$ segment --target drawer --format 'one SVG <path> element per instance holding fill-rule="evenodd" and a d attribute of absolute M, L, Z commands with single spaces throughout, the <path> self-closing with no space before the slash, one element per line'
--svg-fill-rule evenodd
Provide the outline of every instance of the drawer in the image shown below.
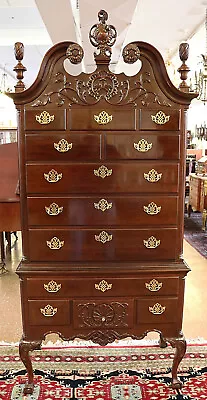
<path fill-rule="evenodd" d="M 100 229 L 84 229 L 80 230 L 74 229 L 29 229 L 29 256 L 31 261 L 52 261 L 56 262 L 67 261 L 77 261 L 81 262 L 94 261 L 108 262 L 109 261 L 123 261 L 156 260 L 172 260 L 176 257 L 177 229 L 175 228 L 131 229 L 108 229 L 103 227 Z"/>
<path fill-rule="evenodd" d="M 158 192 L 165 193 L 169 192 L 174 193 L 178 193 L 178 179 L 179 165 L 175 163 L 142 162 L 124 163 L 116 163 L 107 163 L 103 164 L 99 163 L 77 164 L 79 163 L 63 164 L 28 164 L 26 170 L 27 193 L 119 193 L 145 193 L 147 192 L 154 193 Z"/>
<path fill-rule="evenodd" d="M 104 301 L 98 300 L 91 301 L 91 299 L 87 301 L 87 299 L 81 300 L 82 299 L 73 301 L 73 314 L 74 318 L 73 322 L 74 324 L 74 328 L 98 328 L 102 330 L 106 329 L 121 328 L 129 328 L 133 326 L 134 314 L 134 300 L 126 298 L 124 302 L 123 299 L 108 299 Z"/>
<path fill-rule="evenodd" d="M 124 114 L 122 107 L 116 107 L 112 108 L 108 106 L 104 108 L 97 107 L 82 107 L 74 107 L 69 110 L 70 115 L 69 120 L 69 130 L 94 130 L 98 131 L 103 130 L 136 130 L 136 113 L 134 108 L 130 107 L 128 108 L 124 107 Z"/>
<path fill-rule="evenodd" d="M 117 159 L 138 159 L 142 160 L 146 159 L 175 160 L 180 159 L 180 136 L 176 135 L 167 135 L 163 133 L 162 135 L 152 134 L 154 135 L 148 133 L 140 134 L 129 133 L 125 134 L 115 134 L 110 132 L 110 134 L 105 135 L 105 158 L 110 160 Z"/>
<path fill-rule="evenodd" d="M 51 276 L 43 278 L 27 278 L 26 283 L 27 296 L 30 298 L 48 298 L 46 299 L 65 297 L 69 298 L 72 297 L 101 297 L 103 300 L 105 297 L 118 296 L 124 297 L 129 296 L 154 296 L 155 294 L 173 296 L 178 295 L 179 287 L 179 277 L 172 277 L 152 275 L 141 278 L 132 277 L 130 278 L 114 278 L 103 274 L 103 276 L 97 277 L 90 277 L 90 278 L 83 276 L 79 278 L 66 278 L 54 276 Z"/>
<path fill-rule="evenodd" d="M 70 324 L 70 309 L 68 300 L 52 300 L 28 300 L 28 316 L 30 325 L 60 325 L 62 326 Z"/>
<path fill-rule="evenodd" d="M 24 117 L 25 121 L 25 130 L 28 131 L 49 131 L 58 130 L 58 131 L 67 129 L 66 128 L 66 110 L 62 109 L 63 110 L 51 109 L 41 109 L 37 108 L 39 109 L 25 111 Z"/>
<path fill-rule="evenodd" d="M 180 128 L 180 111 L 178 110 L 173 110 L 169 108 L 164 109 L 166 110 L 155 109 L 147 110 L 141 109 L 140 112 L 140 130 L 144 130 L 173 131 L 178 131 Z"/>
<path fill-rule="evenodd" d="M 68 134 L 59 132 L 58 134 L 54 134 L 54 131 L 49 134 L 34 134 L 26 135 L 26 159 L 31 161 L 36 160 L 46 161 L 47 160 L 61 161 L 82 160 L 99 160 L 101 155 L 101 135 L 97 133 L 91 134 L 72 133 Z"/>
<path fill-rule="evenodd" d="M 103 197 L 98 196 L 90 197 L 30 197 L 27 199 L 28 215 L 28 222 L 30 226 L 39 225 L 46 225 L 50 226 L 55 225 L 70 225 L 74 226 L 91 225 L 98 226 L 102 225 L 109 226 L 125 225 L 128 226 L 134 225 L 138 226 L 173 225 L 177 225 L 177 217 L 178 197 L 150 195 L 151 196 L 120 196 L 120 197 L 108 195 Z"/>
<path fill-rule="evenodd" d="M 147 323 L 151 323 L 155 325 L 161 323 L 169 323 L 176 322 L 178 317 L 178 298 L 176 297 L 169 298 L 161 297 L 152 297 L 154 298 L 142 299 L 137 301 L 137 320 L 138 324 Z"/>

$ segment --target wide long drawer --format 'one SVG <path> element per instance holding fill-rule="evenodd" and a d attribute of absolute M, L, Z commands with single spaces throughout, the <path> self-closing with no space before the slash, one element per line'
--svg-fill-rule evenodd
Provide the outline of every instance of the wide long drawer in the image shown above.
<path fill-rule="evenodd" d="M 26 173 L 27 189 L 27 193 L 114 193 L 133 192 L 137 193 L 148 192 L 154 193 L 156 192 L 165 193 L 169 192 L 174 193 L 178 192 L 179 178 L 178 180 L 179 166 L 177 163 L 138 162 L 124 163 L 118 163 L 95 164 L 96 163 L 80 164 L 76 163 L 70 164 L 28 164 Z"/>
<path fill-rule="evenodd" d="M 122 278 L 124 277 L 117 278 L 103 275 L 98 277 L 65 278 L 52 275 L 44 278 L 27 278 L 26 283 L 27 296 L 30 298 L 48 298 L 46 299 L 56 298 L 91 297 L 98 297 L 104 299 L 105 297 L 118 296 L 124 297 L 129 296 L 153 296 L 157 295 L 162 296 L 178 295 L 179 287 L 179 277 L 162 276 L 152 273 L 152 275 L 141 278 L 132 277 L 130 278 Z"/>
<path fill-rule="evenodd" d="M 90 197 L 30 197 L 27 199 L 28 209 L 28 221 L 29 225 L 68 225 L 72 226 L 91 225 L 127 225 L 149 226 L 160 225 L 176 225 L 177 221 L 177 214 L 178 198 L 176 197 L 149 195 L 151 196 L 123 196 L 119 197 L 111 195 L 102 197 L 98 196 Z"/>
<path fill-rule="evenodd" d="M 177 228 L 136 229 L 108 229 L 104 227 L 100 229 L 84 229 L 80 230 L 74 229 L 29 229 L 29 257 L 31 261 L 79 261 L 83 262 L 92 261 L 126 261 L 149 260 L 172 260 L 176 258 L 177 244 Z"/>

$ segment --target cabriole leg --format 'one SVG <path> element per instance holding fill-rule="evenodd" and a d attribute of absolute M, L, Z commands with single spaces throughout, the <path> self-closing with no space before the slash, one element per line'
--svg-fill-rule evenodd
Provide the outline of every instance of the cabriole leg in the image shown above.
<path fill-rule="evenodd" d="M 34 350 L 36 349 L 37 350 L 41 348 L 41 341 L 30 341 L 24 340 L 23 337 L 20 341 L 19 346 L 19 353 L 21 361 L 22 361 L 26 368 L 28 375 L 28 382 L 25 386 L 24 390 L 24 394 L 32 394 L 34 389 L 34 384 L 33 380 L 34 376 L 33 371 L 31 360 L 29 352 Z"/>
<path fill-rule="evenodd" d="M 172 388 L 177 390 L 181 389 L 182 385 L 181 381 L 178 379 L 177 374 L 178 367 L 184 356 L 186 352 L 186 341 L 184 337 L 180 337 L 182 338 L 169 338 L 171 339 L 166 338 L 166 341 L 170 343 L 173 348 L 175 348 L 175 352 L 172 369 Z"/>

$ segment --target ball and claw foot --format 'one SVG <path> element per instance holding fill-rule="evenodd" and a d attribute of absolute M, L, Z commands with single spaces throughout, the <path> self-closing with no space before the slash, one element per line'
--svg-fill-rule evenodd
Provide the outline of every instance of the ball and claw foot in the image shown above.
<path fill-rule="evenodd" d="M 181 381 L 177 379 L 173 379 L 172 382 L 171 386 L 173 390 L 174 389 L 178 391 L 182 388 L 182 382 Z"/>
<path fill-rule="evenodd" d="M 25 395 L 29 394 L 33 394 L 34 388 L 34 384 L 30 383 L 30 384 L 28 383 L 26 384 L 25 385 L 23 390 L 23 394 Z"/>
<path fill-rule="evenodd" d="M 160 336 L 159 343 L 159 347 L 162 348 L 166 348 L 167 347 L 167 343 L 164 339 L 164 338 Z"/>

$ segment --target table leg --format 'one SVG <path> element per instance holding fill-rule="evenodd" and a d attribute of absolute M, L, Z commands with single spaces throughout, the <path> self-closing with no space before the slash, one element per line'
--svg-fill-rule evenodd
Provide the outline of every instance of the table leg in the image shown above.
<path fill-rule="evenodd" d="M 1 252 L 0 261 L 0 275 L 2 275 L 7 272 L 8 272 L 5 266 L 5 254 L 4 237 L 4 233 L 2 232 L 0 232 L 0 248 Z"/>

